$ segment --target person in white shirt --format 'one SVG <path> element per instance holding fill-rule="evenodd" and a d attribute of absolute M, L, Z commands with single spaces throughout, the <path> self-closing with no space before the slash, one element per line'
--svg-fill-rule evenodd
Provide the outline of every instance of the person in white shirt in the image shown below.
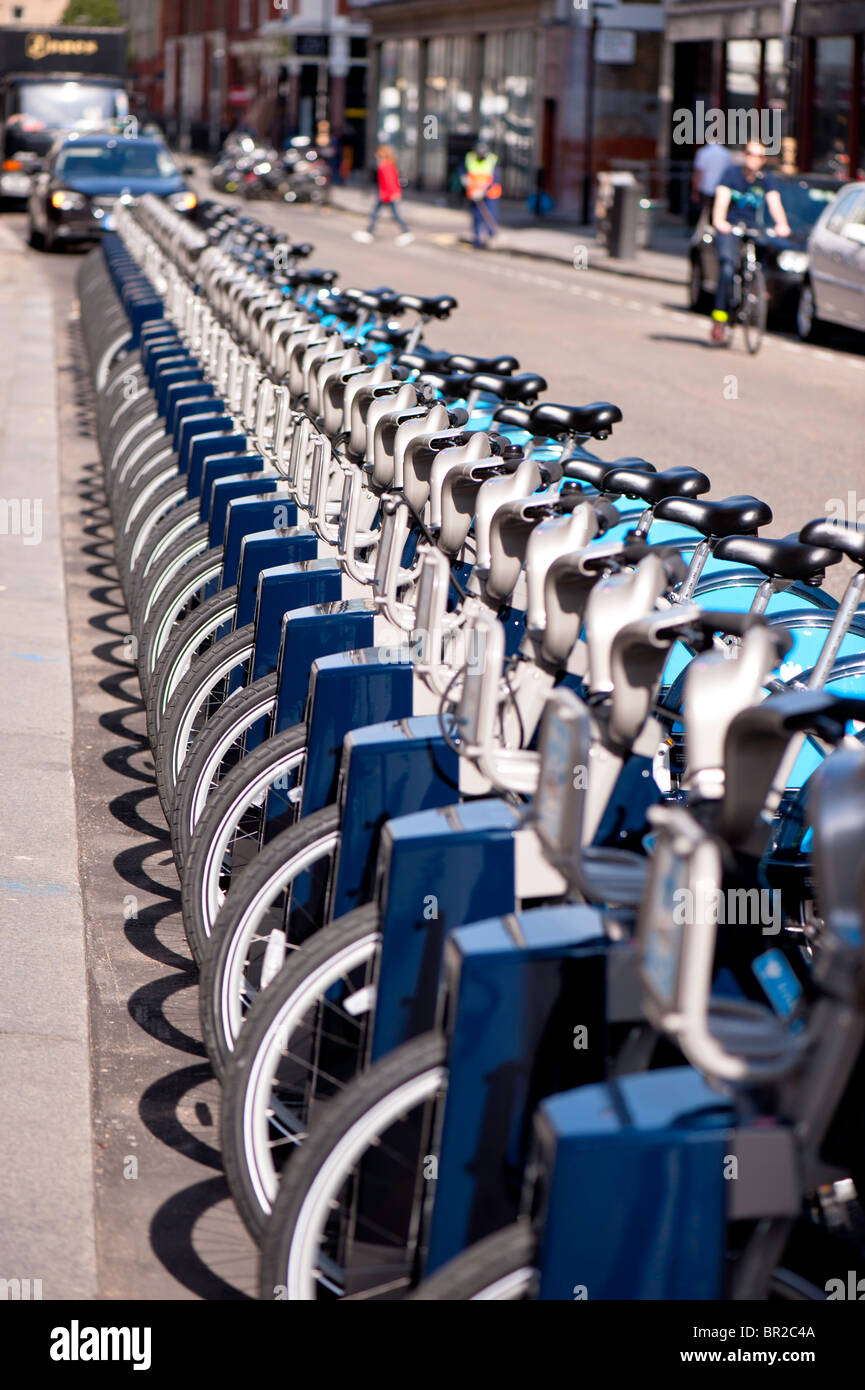
<path fill-rule="evenodd" d="M 725 148 L 721 143 L 707 142 L 697 150 L 692 168 L 691 199 L 694 210 L 692 225 L 702 217 L 711 218 L 715 192 L 722 174 L 729 164 L 729 156 Z"/>

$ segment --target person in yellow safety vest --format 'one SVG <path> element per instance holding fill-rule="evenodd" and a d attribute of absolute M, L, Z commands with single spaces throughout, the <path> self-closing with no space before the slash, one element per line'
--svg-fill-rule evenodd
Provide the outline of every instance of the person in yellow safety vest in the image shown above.
<path fill-rule="evenodd" d="M 498 161 L 485 142 L 478 141 L 473 150 L 466 155 L 462 182 L 471 206 L 473 218 L 474 247 L 482 250 L 484 233 L 491 238 L 497 231 L 495 212 L 495 203 L 501 195 L 500 177 Z"/>

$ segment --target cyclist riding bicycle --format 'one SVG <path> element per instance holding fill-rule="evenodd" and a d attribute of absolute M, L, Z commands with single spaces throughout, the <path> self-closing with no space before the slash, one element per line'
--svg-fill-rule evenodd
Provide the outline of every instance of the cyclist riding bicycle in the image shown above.
<path fill-rule="evenodd" d="M 720 344 L 724 341 L 731 291 L 741 245 L 732 230 L 731 213 L 735 222 L 751 228 L 756 227 L 758 210 L 764 200 L 774 223 L 775 234 L 780 237 L 790 236 L 790 230 L 776 182 L 765 169 L 766 150 L 760 141 L 749 141 L 746 146 L 743 166 L 729 164 L 716 189 L 712 220 L 716 233 L 716 246 L 719 263 L 718 279 L 710 338 L 713 343 Z"/>

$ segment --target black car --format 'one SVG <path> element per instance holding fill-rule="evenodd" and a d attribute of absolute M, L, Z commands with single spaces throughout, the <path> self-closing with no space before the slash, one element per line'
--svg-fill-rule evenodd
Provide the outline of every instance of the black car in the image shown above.
<path fill-rule="evenodd" d="M 808 264 L 807 244 L 809 235 L 827 203 L 831 201 L 841 186 L 838 179 L 827 175 L 806 175 L 786 176 L 774 174 L 790 228 L 791 237 L 781 239 L 772 234 L 772 221 L 763 202 L 757 213 L 757 253 L 765 273 L 769 302 L 769 313 L 779 318 L 795 318 L 800 292 Z M 699 312 L 709 308 L 717 285 L 718 267 L 714 228 L 701 220 L 691 241 L 689 296 L 691 308 Z"/>
<path fill-rule="evenodd" d="M 30 244 L 51 251 L 60 243 L 92 239 L 113 228 L 115 207 L 118 202 L 130 202 L 148 192 L 163 197 L 177 210 L 190 213 L 198 202 L 163 142 L 155 139 L 107 134 L 78 134 L 66 136 L 54 145 L 37 177 L 28 201 Z"/>

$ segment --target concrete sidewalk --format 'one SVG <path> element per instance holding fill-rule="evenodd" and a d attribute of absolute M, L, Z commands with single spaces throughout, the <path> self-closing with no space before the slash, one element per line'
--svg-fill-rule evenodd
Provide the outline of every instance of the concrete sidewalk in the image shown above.
<path fill-rule="evenodd" d="M 91 1299 L 97 1297 L 88 997 L 72 762 L 73 715 L 69 643 L 60 534 L 59 454 L 51 284 L 10 229 L 0 226 L 0 653 L 4 705 L 0 744 L 0 924 L 3 954 L 0 991 L 0 1298 L 28 1296 L 11 1281 L 31 1281 L 29 1297 L 40 1297 L 32 1281 L 40 1280 L 43 1299 Z"/>
<path fill-rule="evenodd" d="M 534 219 L 520 207 L 504 206 L 501 211 L 501 225 L 498 235 L 485 246 L 488 252 L 548 260 L 621 275 L 680 285 L 687 284 L 690 231 L 677 221 L 659 218 L 653 230 L 652 247 L 639 251 L 633 261 L 612 258 L 597 242 L 595 228 L 565 225 L 561 222 Z M 415 233 L 428 236 L 442 244 L 471 243 L 470 214 L 466 207 L 454 207 L 443 198 L 403 196 L 400 208 L 404 218 Z M 347 184 L 333 186 L 331 206 L 359 218 L 368 219 L 374 202 L 374 189 L 366 186 Z M 391 215 L 383 209 L 378 223 L 387 230 L 392 220 Z"/>

